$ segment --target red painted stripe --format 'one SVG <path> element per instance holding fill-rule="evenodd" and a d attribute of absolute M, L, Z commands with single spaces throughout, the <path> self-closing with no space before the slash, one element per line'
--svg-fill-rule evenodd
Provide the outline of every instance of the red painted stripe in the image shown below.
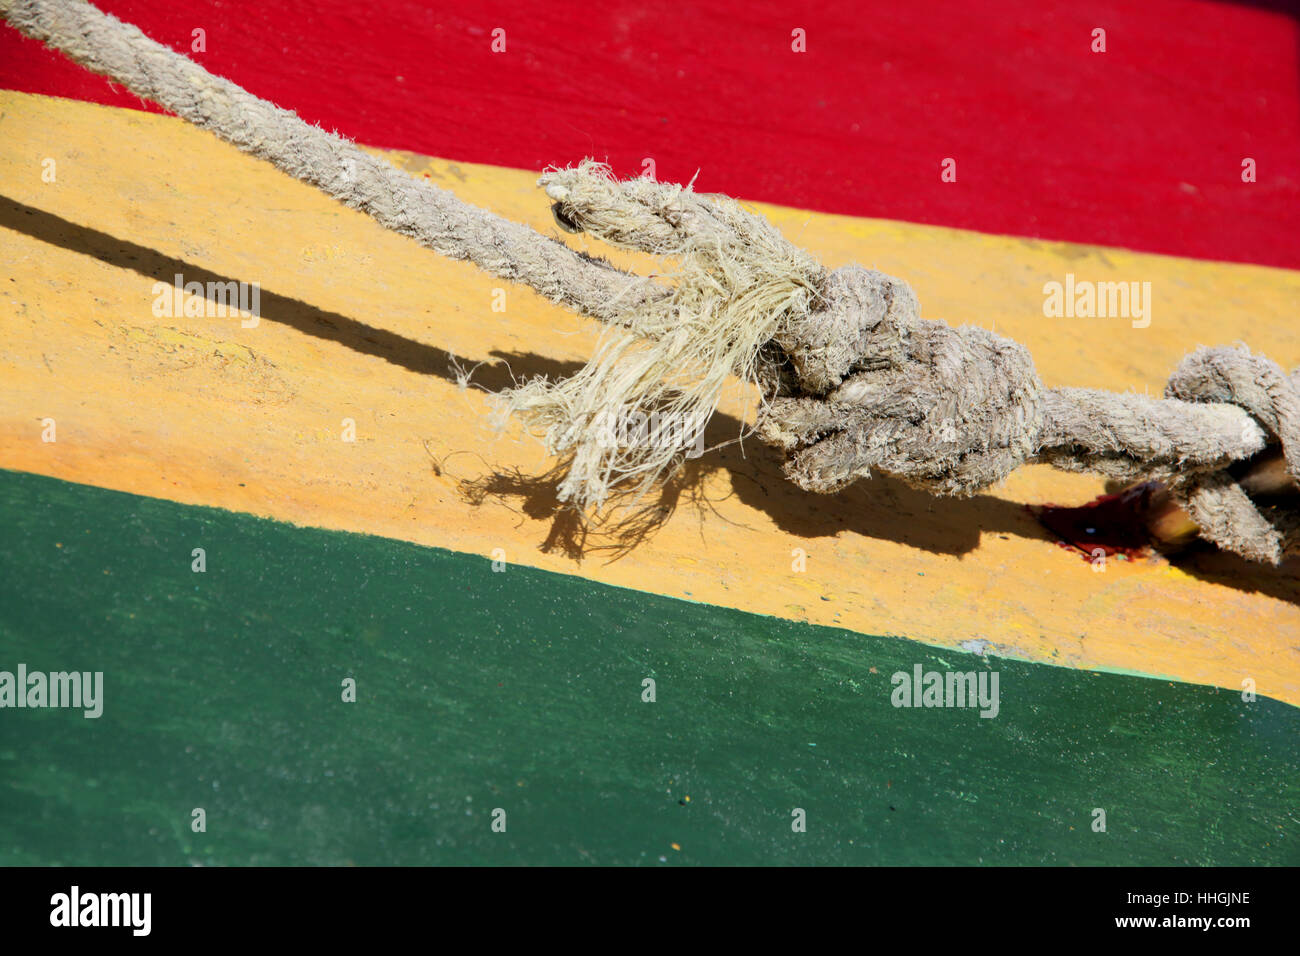
<path fill-rule="evenodd" d="M 178 49 L 190 50 L 192 29 L 205 29 L 207 50 L 195 58 L 259 94 L 370 145 L 399 147 L 465 160 L 537 169 L 594 154 L 633 174 L 652 156 L 661 180 L 688 180 L 700 169 L 698 188 L 822 210 L 1300 268 L 1300 63 L 1295 5 L 1282 2 L 1000 0 L 897 3 L 818 2 L 779 8 L 750 0 L 708 0 L 687 7 L 676 0 L 629 0 L 611 5 L 544 0 L 495 0 L 429 5 L 419 0 L 385 0 L 355 5 L 308 0 L 102 0 L 101 6 Z M 140 103 L 8 30 L 0 30 L 0 86 L 129 106 Z M 1107 53 L 1089 51 L 1094 27 L 1107 30 Z M 1258 162 L 1258 183 L 1240 181 L 1245 156 Z M 940 162 L 956 159 L 957 183 L 940 182 Z M 807 54 L 791 52 L 791 30 L 807 31 Z M 491 30 L 505 28 L 507 52 L 491 53 Z"/>

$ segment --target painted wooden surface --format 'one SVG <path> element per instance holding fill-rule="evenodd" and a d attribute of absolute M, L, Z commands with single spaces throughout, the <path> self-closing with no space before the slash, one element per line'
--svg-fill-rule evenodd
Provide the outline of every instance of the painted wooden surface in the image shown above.
<path fill-rule="evenodd" d="M 8 546 L 0 550 L 0 666 L 103 671 L 103 714 L 95 720 L 65 709 L 0 713 L 0 864 L 286 864 L 988 864 L 1295 865 L 1300 862 L 1300 709 L 1208 688 L 956 654 L 914 644 L 683 602 L 517 566 L 495 574 L 488 559 L 377 538 L 310 529 L 0 471 L 0 515 Z M 982 719 L 977 708 L 895 708 L 893 674 L 922 671 L 998 673 L 998 716 Z M 343 702 L 343 679 L 356 680 L 356 702 Z M 194 809 L 205 810 L 206 832 L 190 828 Z M 794 810 L 806 813 L 806 832 L 793 832 Z M 205 572 L 192 571 L 197 547 L 205 549 Z M 505 811 L 505 833 L 490 827 L 496 810 Z M 646 678 L 654 680 L 655 702 L 643 701 Z"/>
<path fill-rule="evenodd" d="M 1300 566 L 1264 569 L 1211 552 L 1093 568 L 1056 547 L 1023 506 L 1088 501 L 1101 482 L 1032 467 L 970 501 L 934 500 L 882 479 L 827 498 L 802 494 L 781 479 L 774 456 L 754 442 L 705 456 L 663 498 L 662 524 L 586 536 L 555 510 L 549 460 L 531 437 L 491 427 L 489 395 L 518 375 L 570 373 L 589 354 L 598 330 L 511 287 L 496 313 L 498 282 L 416 247 L 0 27 L 0 86 L 108 105 L 0 93 L 0 667 L 103 669 L 108 691 L 102 719 L 48 711 L 0 712 L 0 863 L 1078 863 L 1295 864 L 1300 691 Z M 104 7 L 259 94 L 388 153 L 394 162 L 502 215 L 555 231 L 531 170 L 594 155 L 633 175 L 653 159 L 658 178 L 782 204 L 757 207 L 830 266 L 861 261 L 911 281 L 928 317 L 987 325 L 1028 345 L 1047 384 L 1157 391 L 1192 346 L 1242 340 L 1289 366 L 1300 360 L 1300 48 L 1294 4 L 1185 2 L 861 5 L 668 5 L 447 4 L 104 0 Z M 1044 282 L 1151 281 L 1152 324 L 1044 317 Z M 998 718 L 963 709 L 895 709 L 890 676 L 916 668 L 1000 675 Z M 155 312 L 156 288 L 183 279 L 260 283 L 262 321 Z M 711 439 L 735 436 L 745 396 L 729 396 Z M 208 833 L 190 831 L 192 808 L 208 810 Z M 355 705 L 339 700 L 345 676 L 360 684 Z M 794 807 L 808 811 L 808 833 L 790 832 Z M 793 27 L 807 31 L 807 54 L 789 50 Z M 495 807 L 510 815 L 506 834 L 489 829 Z M 506 30 L 508 53 L 490 52 L 494 28 Z M 1107 53 L 1089 50 L 1095 28 L 1107 30 Z"/>
<path fill-rule="evenodd" d="M 0 95 L 0 248 L 12 267 L 0 294 L 11 319 L 3 354 L 0 467 L 335 529 L 368 532 L 485 556 L 500 548 L 511 561 L 627 587 L 866 633 L 896 634 L 947 648 L 990 648 L 999 656 L 1086 668 L 1131 672 L 1240 689 L 1246 679 L 1279 701 L 1300 702 L 1300 571 L 1260 567 L 1210 552 L 1179 562 L 1108 563 L 1103 574 L 1059 548 L 1024 510 L 1025 503 L 1086 501 L 1102 489 L 1100 480 L 1029 467 L 998 488 L 969 500 L 932 499 L 890 480 L 871 480 L 833 497 L 807 495 L 782 480 L 775 457 L 754 441 L 700 458 L 662 503 L 672 508 L 654 534 L 595 535 L 579 543 L 572 522 L 556 514 L 545 449 L 513 428 L 495 433 L 487 393 L 458 387 L 454 360 L 483 388 L 498 389 L 514 376 L 571 372 L 590 353 L 596 329 L 522 290 L 508 290 L 506 312 L 492 312 L 495 282 L 468 266 L 442 259 L 175 119 L 11 93 Z M 1300 275 L 1292 271 L 1191 261 L 767 207 L 758 208 L 830 265 L 860 261 L 911 281 L 929 317 L 988 325 L 1027 344 L 1047 384 L 1160 390 L 1164 377 L 1191 345 L 1243 339 L 1283 361 L 1300 354 L 1294 318 Z M 1068 272 L 1102 280 L 1147 276 L 1156 290 L 1151 326 L 1136 330 L 1128 320 L 1046 320 L 1042 284 Z M 395 161 L 507 216 L 556 231 L 531 174 L 401 154 Z M 188 280 L 260 282 L 263 318 L 255 329 L 237 319 L 155 315 L 155 282 L 170 285 L 178 272 Z M 734 438 L 743 405 L 731 400 L 710 438 Z M 41 181 L 42 158 L 57 161 L 58 182 Z M 57 422 L 57 443 L 42 442 L 45 418 Z M 345 418 L 356 423 L 356 442 L 343 442 Z M 793 571 L 798 550 L 807 555 L 806 572 Z"/>

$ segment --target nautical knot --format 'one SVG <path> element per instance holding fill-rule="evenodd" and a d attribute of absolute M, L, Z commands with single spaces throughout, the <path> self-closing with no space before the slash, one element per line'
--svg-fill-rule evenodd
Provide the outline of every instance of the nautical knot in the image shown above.
<path fill-rule="evenodd" d="M 1292 480 L 1300 479 L 1300 375 L 1287 376 L 1277 364 L 1242 347 L 1201 348 L 1186 357 L 1171 376 L 1163 400 L 1085 389 L 1044 387 L 1024 346 L 988 330 L 921 319 L 916 295 L 904 281 L 860 266 L 846 266 L 828 274 L 817 306 L 774 336 L 775 372 L 761 381 L 767 396 L 757 428 L 760 436 L 784 452 L 786 477 L 809 492 L 831 493 L 876 471 L 937 495 L 969 495 L 1001 480 L 1022 463 L 1037 462 L 1124 479 L 1155 478 L 1164 481 L 1200 527 L 1202 536 L 1228 550 L 1271 563 L 1300 548 L 1300 515 L 1284 502 L 1254 501 L 1239 482 L 1234 465 L 1279 442 Z"/>
<path fill-rule="evenodd" d="M 1296 508 L 1253 501 L 1238 478 L 1239 464 L 1280 442 L 1290 479 L 1300 478 L 1298 379 L 1244 348 L 1201 349 L 1186 358 L 1170 380 L 1165 399 L 1087 389 L 1044 387 L 1025 348 L 987 329 L 921 320 L 916 297 L 905 282 L 855 265 L 829 271 L 766 220 L 729 199 L 643 178 L 620 182 L 596 162 L 546 173 L 542 178 L 561 226 L 659 258 L 655 276 L 636 275 L 475 206 L 208 72 L 203 67 L 81 0 L 0 0 L 0 13 L 12 26 L 127 88 L 443 255 L 465 260 L 607 325 L 610 331 L 584 370 L 558 382 L 536 379 L 506 393 L 507 406 L 544 437 L 567 471 L 558 497 L 581 508 L 599 507 L 616 487 L 641 492 L 679 465 L 716 409 L 724 384 L 738 380 L 757 386 L 762 397 L 755 428 L 784 453 L 787 476 L 808 491 L 829 492 L 878 471 L 938 494 L 967 495 L 1000 480 L 1021 463 L 1034 461 L 1126 479 L 1163 479 L 1213 542 L 1258 560 L 1275 561 L 1298 544 Z M 650 421 L 669 419 L 668 442 L 608 442 L 610 418 Z"/>

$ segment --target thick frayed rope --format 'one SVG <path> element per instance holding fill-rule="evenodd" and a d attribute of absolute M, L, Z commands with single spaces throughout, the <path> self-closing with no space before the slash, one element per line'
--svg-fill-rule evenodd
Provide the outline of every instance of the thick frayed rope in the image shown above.
<path fill-rule="evenodd" d="M 1162 479 L 1201 527 L 1202 536 L 1225 549 L 1259 561 L 1279 562 L 1285 554 L 1300 552 L 1300 517 L 1292 506 L 1254 502 L 1226 469 L 1280 442 L 1292 480 L 1300 480 L 1300 374 L 1287 377 L 1276 364 L 1243 348 L 1202 348 L 1185 358 L 1169 381 L 1165 399 L 1076 388 L 1047 389 L 1039 379 L 1027 350 L 1013 341 L 976 326 L 956 328 L 920 318 L 915 294 L 900 280 L 852 265 L 832 272 L 827 283 L 828 306 L 793 324 L 781 338 L 791 371 L 778 382 L 759 422 L 760 435 L 786 452 L 786 476 L 805 490 L 830 493 L 877 470 L 934 494 L 968 495 L 999 481 L 1022 463 L 1036 462 L 1128 480 Z"/>
<path fill-rule="evenodd" d="M 618 327 L 605 332 L 593 358 L 579 373 L 556 383 L 538 379 L 507 393 L 509 408 L 527 424 L 544 432 L 549 451 L 567 459 L 567 472 L 557 496 L 584 509 L 600 507 L 617 485 L 637 496 L 663 478 L 702 437 L 726 384 L 735 377 L 757 385 L 760 350 L 794 317 L 806 315 L 824 277 L 824 268 L 765 221 L 724 197 L 700 196 L 687 187 L 639 179 L 618 183 L 605 166 L 586 161 L 576 169 L 550 170 L 540 178 L 561 222 L 619 246 L 659 255 L 671 281 L 670 295 L 626 311 Z"/>
<path fill-rule="evenodd" d="M 904 281 L 853 265 L 829 272 L 763 220 L 729 199 L 642 179 L 619 182 L 597 163 L 548 172 L 541 178 L 562 226 L 662 258 L 668 282 L 627 274 L 525 227 L 473 207 L 256 97 L 80 0 L 0 0 L 0 14 L 16 28 L 237 146 L 444 255 L 465 260 L 611 326 L 592 360 L 576 375 L 558 382 L 534 380 L 504 394 L 509 408 L 542 434 L 567 467 L 559 497 L 583 508 L 599 507 L 616 489 L 640 493 L 675 468 L 698 442 L 727 382 L 737 378 L 760 388 L 757 433 L 786 454 L 786 476 L 807 491 L 830 492 L 879 471 L 936 494 L 967 495 L 1001 480 L 1021 463 L 1039 462 L 1126 479 L 1157 478 L 1166 482 L 1211 542 L 1255 560 L 1275 562 L 1300 548 L 1300 513 L 1291 505 L 1254 501 L 1229 467 L 1280 443 L 1290 479 L 1300 481 L 1300 378 L 1243 348 L 1201 349 L 1186 358 L 1170 379 L 1165 400 L 1085 389 L 1046 389 L 1023 346 L 987 330 L 921 320 L 916 296 Z"/>

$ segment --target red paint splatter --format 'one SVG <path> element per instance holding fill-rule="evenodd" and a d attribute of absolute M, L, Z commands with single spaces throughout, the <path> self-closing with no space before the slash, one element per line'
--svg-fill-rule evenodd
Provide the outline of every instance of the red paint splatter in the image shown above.
<path fill-rule="evenodd" d="M 1047 504 L 1037 508 L 1026 506 L 1041 524 L 1057 536 L 1062 547 L 1077 549 L 1085 558 L 1091 559 L 1099 549 L 1107 556 L 1120 555 L 1133 559 L 1145 553 L 1150 543 L 1143 516 L 1150 504 L 1152 495 L 1159 486 L 1153 482 L 1146 482 L 1117 493 L 1103 495 L 1083 506 L 1069 507 Z"/>

